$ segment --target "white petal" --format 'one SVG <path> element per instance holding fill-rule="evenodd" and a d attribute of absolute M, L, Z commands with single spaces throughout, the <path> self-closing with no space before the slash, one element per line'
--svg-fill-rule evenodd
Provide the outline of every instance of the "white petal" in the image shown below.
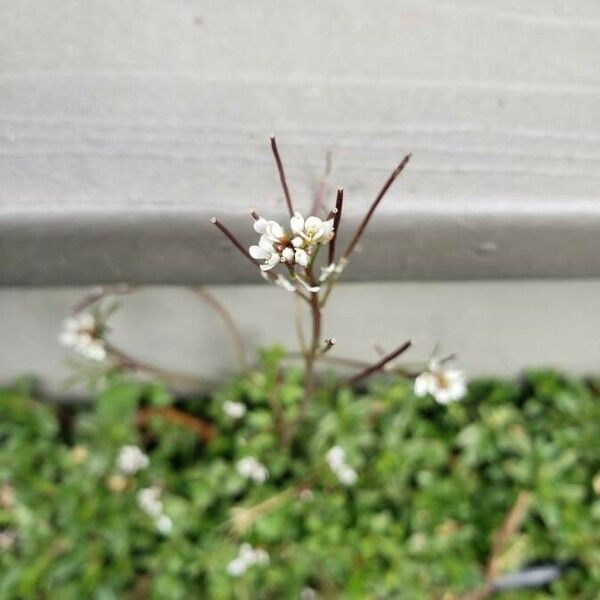
<path fill-rule="evenodd" d="M 268 224 L 267 220 L 261 217 L 257 220 L 254 221 L 253 227 L 256 232 L 260 234 L 264 234 L 266 230 Z"/>
<path fill-rule="evenodd" d="M 309 231 L 316 230 L 314 231 L 320 230 L 323 226 L 323 222 L 319 217 L 311 216 L 306 219 L 305 224 L 305 230 L 308 234 Z"/>
<path fill-rule="evenodd" d="M 79 323 L 79 327 L 82 329 L 91 330 L 95 328 L 95 320 L 93 316 L 89 313 L 85 313 L 80 315 L 79 315 L 78 319 Z"/>
<path fill-rule="evenodd" d="M 307 253 L 302 249 L 296 249 L 294 255 L 296 263 L 302 266 L 307 266 L 309 261 L 309 257 Z"/>
<path fill-rule="evenodd" d="M 435 389 L 435 379 L 433 375 L 428 372 L 424 372 L 417 377 L 414 382 L 414 391 L 415 395 L 419 397 L 423 397 L 432 392 L 432 388 Z"/>
<path fill-rule="evenodd" d="M 290 226 L 291 230 L 294 234 L 298 234 L 304 230 L 304 219 L 299 212 L 295 212 L 290 221 Z"/>
<path fill-rule="evenodd" d="M 284 261 L 288 262 L 292 262 L 294 259 L 294 250 L 291 248 L 287 247 L 282 251 L 281 255 Z"/>
<path fill-rule="evenodd" d="M 252 258 L 260 260 L 268 258 L 270 256 L 270 252 L 257 245 L 249 246 L 249 253 Z"/>
<path fill-rule="evenodd" d="M 269 221 L 265 232 L 268 237 L 275 242 L 281 241 L 285 238 L 285 233 L 283 229 L 277 222 L 273 221 Z"/>
<path fill-rule="evenodd" d="M 351 486 L 355 484 L 357 480 L 357 474 L 355 470 L 350 466 L 346 464 L 342 464 L 339 468 L 336 473 L 341 483 L 346 486 Z"/>
<path fill-rule="evenodd" d="M 243 575 L 246 571 L 247 567 L 245 561 L 239 558 L 235 558 L 227 564 L 227 573 L 232 577 L 238 577 Z"/>
<path fill-rule="evenodd" d="M 269 252 L 273 252 L 274 250 L 273 242 L 271 241 L 267 235 L 263 235 L 259 240 L 259 246 L 265 250 Z"/>
<path fill-rule="evenodd" d="M 303 238 L 299 236 L 295 236 L 291 241 L 292 246 L 296 247 L 294 248 L 299 248 L 303 246 L 304 244 L 305 243 Z"/>
<path fill-rule="evenodd" d="M 333 470 L 337 469 L 344 463 L 346 454 L 343 448 L 339 446 L 334 446 L 326 453 L 325 458 L 329 465 Z"/>

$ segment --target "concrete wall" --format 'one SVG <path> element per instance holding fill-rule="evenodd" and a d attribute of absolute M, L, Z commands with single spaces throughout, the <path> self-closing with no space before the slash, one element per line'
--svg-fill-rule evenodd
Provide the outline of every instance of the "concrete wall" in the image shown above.
<path fill-rule="evenodd" d="M 439 341 L 443 352 L 457 351 L 460 365 L 471 375 L 488 374 L 517 374 L 525 367 L 557 366 L 573 372 L 600 373 L 600 310 L 600 281 L 544 282 L 488 282 L 353 284 L 341 286 L 334 295 L 325 322 L 325 335 L 337 337 L 338 343 L 330 354 L 375 361 L 374 342 L 391 349 L 410 337 L 416 345 L 401 361 L 407 363 L 427 358 L 434 345 Z M 138 357 L 165 367 L 213 379 L 236 369 L 235 358 L 226 332 L 212 310 L 185 289 L 153 288 L 123 299 L 123 307 L 112 322 L 114 328 L 113 341 Z M 56 344 L 61 322 L 68 310 L 87 291 L 83 289 L 5 289 L 0 292 L 0 330 L 2 334 L 2 359 L 0 363 L 0 383 L 24 373 L 38 374 L 47 391 L 58 396 L 65 393 L 62 383 L 71 372 L 64 365 L 69 354 Z M 265 286 L 215 287 L 213 292 L 235 317 L 243 334 L 251 359 L 257 346 L 281 342 L 296 348 L 292 316 L 293 302 L 288 293 Z"/>
<path fill-rule="evenodd" d="M 340 338 L 339 353 L 367 356 L 373 339 L 389 345 L 410 335 L 420 343 L 414 355 L 425 356 L 435 340 L 460 354 L 471 372 L 512 373 L 526 364 L 552 363 L 584 372 L 598 367 L 598 317 L 600 248 L 600 4 L 595 0 L 377 0 L 86 0 L 0 0 L 0 285 L 11 286 L 0 292 L 0 330 L 4 340 L 0 362 L 0 382 L 26 369 L 41 373 L 54 391 L 63 373 L 54 335 L 62 316 L 81 291 L 67 286 L 126 281 L 162 285 L 255 283 L 260 281 L 207 224 L 213 213 L 228 221 L 247 243 L 252 237 L 246 211 L 253 206 L 272 216 L 283 214 L 282 199 L 266 138 L 277 131 L 297 206 L 307 208 L 323 169 L 326 150 L 333 151 L 332 186 L 345 185 L 347 196 L 344 236 L 355 226 L 387 174 L 407 151 L 414 158 L 383 204 L 347 279 L 397 282 L 340 289 L 330 332 Z M 135 299 L 119 321 L 123 344 L 170 366 L 210 373 L 228 368 L 230 358 L 213 318 L 181 291 L 157 290 Z M 218 288 L 239 317 L 252 345 L 290 337 L 287 297 L 262 287 Z M 47 290 L 14 286 L 56 286 Z M 146 316 L 157 320 L 149 329 Z"/>
<path fill-rule="evenodd" d="M 0 285 L 57 285 L 127 280 L 148 283 L 230 283 L 257 281 L 209 229 L 208 218 L 214 214 L 227 218 L 248 242 L 247 210 L 253 206 L 268 214 L 283 214 L 281 196 L 268 147 L 268 133 L 277 131 L 298 206 L 307 208 L 329 148 L 334 156 L 333 184 L 347 187 L 347 231 L 357 222 L 388 173 L 405 153 L 414 152 L 413 162 L 383 204 L 362 254 L 347 275 L 355 279 L 446 279 L 600 276 L 600 43 L 600 4 L 595 0 L 509 0 L 302 0 L 203 0 L 63 0 L 52 2 L 0 1 L 0 241 Z"/>

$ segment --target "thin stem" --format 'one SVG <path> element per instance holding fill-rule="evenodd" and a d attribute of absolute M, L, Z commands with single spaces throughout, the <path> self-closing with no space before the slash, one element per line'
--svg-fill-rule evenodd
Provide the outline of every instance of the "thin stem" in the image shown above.
<path fill-rule="evenodd" d="M 241 254 L 245 256 L 254 266 L 259 266 L 258 261 L 251 257 L 247 250 L 244 248 L 237 238 L 233 235 L 229 229 L 220 222 L 217 218 L 213 217 L 211 221 L 231 242 L 238 250 Z"/>
<path fill-rule="evenodd" d="M 351 368 L 364 368 L 369 367 L 371 363 L 355 359 L 342 357 L 318 354 L 316 358 L 317 361 L 334 364 Z M 286 353 L 286 357 L 292 359 L 305 359 L 305 353 L 291 352 Z"/>
<path fill-rule="evenodd" d="M 333 348 L 337 341 L 336 338 L 329 338 L 324 341 L 324 343 L 319 351 L 319 355 L 323 355 Z"/>
<path fill-rule="evenodd" d="M 326 154 L 326 162 L 324 174 L 318 184 L 310 214 L 316 216 L 318 211 L 323 209 L 323 204 L 325 196 L 327 193 L 329 185 L 329 180 L 332 169 L 332 152 L 328 151 Z"/>
<path fill-rule="evenodd" d="M 245 348 L 242 336 L 240 331 L 231 315 L 223 305 L 210 293 L 202 287 L 190 288 L 197 295 L 216 311 L 219 315 L 230 334 L 237 359 L 239 367 L 242 371 L 248 371 L 248 365 Z"/>
<path fill-rule="evenodd" d="M 272 151 L 275 159 L 278 171 L 281 184 L 290 216 L 293 216 L 294 212 L 293 208 L 290 194 L 284 170 L 277 146 L 275 135 L 271 135 L 270 139 Z"/>
<path fill-rule="evenodd" d="M 259 262 L 252 257 L 230 230 L 226 227 L 217 219 L 213 217 L 211 221 L 232 243 L 240 253 L 244 255 L 254 266 L 259 266 Z M 260 271 L 274 284 L 277 280 L 277 276 L 270 271 Z M 307 302 L 309 302 L 308 297 L 298 290 L 295 290 L 295 294 L 302 298 Z"/>
<path fill-rule="evenodd" d="M 340 221 L 342 214 L 343 200 L 344 196 L 344 190 L 340 187 L 337 191 L 334 219 L 333 225 L 333 229 L 334 235 L 329 244 L 328 266 L 334 263 L 335 257 L 335 248 L 336 242 L 338 235 L 338 229 Z"/>
<path fill-rule="evenodd" d="M 347 380 L 347 385 L 354 385 L 359 381 L 382 369 L 388 363 L 393 360 L 408 349 L 412 345 L 410 340 L 404 343 L 395 350 L 388 354 L 372 365 Z"/>
<path fill-rule="evenodd" d="M 180 385 L 197 388 L 212 385 L 212 382 L 187 375 L 173 372 L 136 359 L 127 354 L 123 351 L 111 344 L 106 343 L 105 346 L 107 350 L 113 357 L 117 359 L 119 367 L 147 373 L 170 382 L 176 385 Z"/>
<path fill-rule="evenodd" d="M 173 407 L 159 407 L 155 406 L 138 409 L 137 418 L 138 425 L 145 426 L 152 416 L 160 416 L 166 420 L 189 429 L 197 435 L 203 441 L 208 442 L 212 440 L 216 434 L 215 428 L 211 423 Z"/>
<path fill-rule="evenodd" d="M 79 313 L 88 308 L 106 296 L 126 295 L 138 289 L 136 286 L 131 286 L 127 284 L 117 284 L 113 285 L 98 286 L 85 296 L 73 307 L 72 312 L 75 314 Z"/>
<path fill-rule="evenodd" d="M 295 295 L 294 302 L 294 319 L 296 331 L 297 336 L 301 352 L 301 356 L 305 357 L 307 350 L 306 341 L 302 321 L 302 307 L 299 301 L 299 297 Z"/>
<path fill-rule="evenodd" d="M 379 192 L 368 211 L 353 237 L 345 251 L 342 257 L 346 258 L 351 254 L 362 235 L 372 216 L 379 203 L 385 195 L 387 191 L 394 181 L 403 170 L 412 156 L 408 153 L 388 178 Z"/>

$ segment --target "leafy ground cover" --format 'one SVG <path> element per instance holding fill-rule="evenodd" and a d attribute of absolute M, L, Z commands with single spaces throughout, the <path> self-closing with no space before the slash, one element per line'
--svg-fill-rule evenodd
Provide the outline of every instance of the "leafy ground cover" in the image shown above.
<path fill-rule="evenodd" d="M 381 380 L 362 390 L 336 387 L 334 379 L 319 391 L 298 434 L 290 443 L 280 424 L 297 410 L 303 394 L 301 371 L 281 367 L 279 350 L 264 352 L 260 367 L 223 385 L 208 396 L 175 401 L 162 385 L 113 375 L 92 407 L 58 408 L 38 399 L 26 381 L 0 391 L 0 598 L 91 598 L 257 598 L 395 598 L 484 598 L 492 594 L 491 581 L 538 563 L 565 566 L 561 577 L 543 587 L 502 592 L 500 598 L 598 598 L 600 587 L 600 399 L 590 384 L 552 371 L 530 373 L 518 381 L 473 380 L 463 401 L 444 406 L 413 394 L 413 383 L 401 378 Z"/>

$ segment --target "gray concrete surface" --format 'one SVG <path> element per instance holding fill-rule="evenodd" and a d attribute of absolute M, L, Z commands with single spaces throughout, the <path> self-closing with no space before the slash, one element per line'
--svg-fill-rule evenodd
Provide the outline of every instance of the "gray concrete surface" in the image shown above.
<path fill-rule="evenodd" d="M 51 2 L 3 0 L 0 11 L 0 285 L 64 285 L 127 280 L 146 283 L 230 283 L 256 280 L 207 227 L 207 218 L 215 213 L 228 219 L 236 230 L 246 230 L 245 211 L 254 205 L 266 214 L 282 214 L 281 196 L 266 141 L 271 130 L 278 133 L 294 193 L 301 207 L 307 207 L 329 148 L 334 154 L 333 185 L 346 185 L 348 226 L 355 224 L 386 175 L 405 152 L 414 152 L 413 164 L 387 198 L 371 230 L 369 251 L 361 255 L 347 275 L 354 279 L 473 279 L 600 276 L 600 60 L 600 6 L 597 1 L 399 0 L 257 0 L 251 3 L 229 0 L 63 0 Z"/>
<path fill-rule="evenodd" d="M 528 367 L 556 366 L 575 373 L 600 373 L 600 311 L 600 281 L 545 282 L 483 282 L 350 284 L 341 286 L 333 296 L 324 329 L 325 334 L 339 339 L 332 355 L 375 360 L 374 341 L 389 349 L 410 337 L 416 346 L 406 357 L 407 362 L 426 358 L 437 341 L 443 352 L 458 352 L 460 365 L 472 376 L 482 374 L 513 375 Z M 139 358 L 173 369 L 200 376 L 218 378 L 235 369 L 234 357 L 227 334 L 211 309 L 185 289 L 152 288 L 123 299 L 123 307 L 113 321 L 113 341 Z M 86 289 L 0 289 L 0 329 L 3 341 L 0 362 L 0 384 L 26 372 L 39 375 L 46 390 L 54 395 L 77 394 L 80 390 L 64 391 L 61 384 L 69 374 L 64 361 L 70 355 L 57 345 L 57 336 L 61 322 L 68 310 L 84 293 Z M 292 299 L 285 291 L 272 289 L 266 285 L 213 288 L 213 292 L 237 319 L 251 356 L 258 346 L 282 342 L 293 348 L 296 342 L 292 321 Z"/>

